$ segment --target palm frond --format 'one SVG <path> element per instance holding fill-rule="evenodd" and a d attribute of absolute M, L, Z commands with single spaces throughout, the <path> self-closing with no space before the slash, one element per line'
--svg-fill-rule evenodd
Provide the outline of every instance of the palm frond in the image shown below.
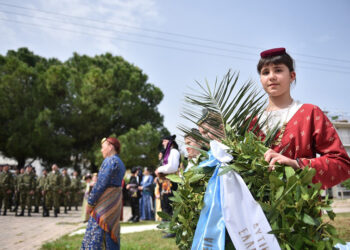
<path fill-rule="evenodd" d="M 265 103 L 263 100 L 264 95 L 259 92 L 252 81 L 247 81 L 240 87 L 238 86 L 239 74 L 240 73 L 229 71 L 223 78 L 221 82 L 215 81 L 212 89 L 207 81 L 203 84 L 196 82 L 198 88 L 185 95 L 185 105 L 181 116 L 197 126 L 197 122 L 202 116 L 202 109 L 213 111 L 219 114 L 219 118 L 214 118 L 221 120 L 212 123 L 212 124 L 223 125 L 225 129 L 227 125 L 236 131 L 237 135 L 244 135 L 252 123 L 252 119 L 258 119 L 254 126 L 258 126 Z M 178 128 L 186 134 L 190 134 L 190 129 L 183 125 Z M 273 137 L 270 133 L 269 140 Z M 204 137 L 201 141 L 207 141 Z M 226 130 L 223 136 L 226 137 Z M 223 135 L 217 134 L 218 137 Z"/>

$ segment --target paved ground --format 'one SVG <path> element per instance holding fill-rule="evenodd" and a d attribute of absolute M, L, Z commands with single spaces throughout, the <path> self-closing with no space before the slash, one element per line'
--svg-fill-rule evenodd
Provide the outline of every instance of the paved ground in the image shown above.
<path fill-rule="evenodd" d="M 79 212 L 74 209 L 67 214 L 62 213 L 62 208 L 58 218 L 51 217 L 47 218 L 41 217 L 41 214 L 32 214 L 32 217 L 15 217 L 13 213 L 9 212 L 7 216 L 0 216 L 0 250 L 11 250 L 16 249 L 20 250 L 39 249 L 42 244 L 49 241 L 52 241 L 66 234 L 75 232 L 86 224 L 82 223 L 81 218 L 81 207 L 79 207 Z M 350 199 L 342 201 L 338 200 L 333 203 L 333 210 L 337 213 L 350 212 Z M 154 229 L 149 227 L 155 227 L 152 225 L 148 225 L 146 226 L 130 226 L 127 231 L 122 231 L 122 233 L 129 233 L 134 231 Z M 124 207 L 124 221 L 130 218 L 130 207 Z"/>
<path fill-rule="evenodd" d="M 9 212 L 7 216 L 0 216 L 0 249 L 6 249 L 10 250 L 17 249 L 39 249 L 41 245 L 45 242 L 51 241 L 77 229 L 78 228 L 84 226 L 81 219 L 81 208 L 77 211 L 71 211 L 67 214 L 62 213 L 62 207 L 61 212 L 56 219 L 51 213 L 51 217 L 42 217 L 41 214 L 36 213 L 32 213 L 32 217 L 15 217 L 13 213 Z"/>
<path fill-rule="evenodd" d="M 53 217 L 52 210 L 49 217 L 42 217 L 40 213 L 32 213 L 32 217 L 25 216 L 23 217 L 15 217 L 13 212 L 8 212 L 8 216 L 0 216 L 0 250 L 11 250 L 16 249 L 20 250 L 39 249 L 43 243 L 52 241 L 66 234 L 73 232 L 87 224 L 82 222 L 81 215 L 81 207 L 78 208 L 78 211 L 73 210 L 68 212 L 68 214 L 64 214 L 61 206 L 61 212 L 57 218 Z M 125 206 L 124 213 L 124 217 L 126 221 L 130 216 L 130 208 Z"/>
<path fill-rule="evenodd" d="M 350 199 L 346 199 L 344 200 L 333 200 L 333 202 L 332 207 L 334 212 L 337 213 L 345 213 L 350 212 Z"/>

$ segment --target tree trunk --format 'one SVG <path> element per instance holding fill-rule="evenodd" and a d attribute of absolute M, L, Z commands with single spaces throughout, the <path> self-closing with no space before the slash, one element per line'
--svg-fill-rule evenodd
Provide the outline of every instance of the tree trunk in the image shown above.
<path fill-rule="evenodd" d="M 80 174 L 81 171 L 79 166 L 78 163 L 79 162 L 78 157 L 79 157 L 78 154 L 75 156 L 74 163 L 73 167 L 74 169 L 74 170 L 78 172 Z"/>
<path fill-rule="evenodd" d="M 20 159 L 16 159 L 18 164 L 17 167 L 18 169 L 22 169 L 25 165 L 25 160 L 27 159 L 23 158 L 18 158 Z"/>
<path fill-rule="evenodd" d="M 91 163 L 90 168 L 91 169 L 91 173 L 98 173 L 98 166 L 93 163 Z"/>

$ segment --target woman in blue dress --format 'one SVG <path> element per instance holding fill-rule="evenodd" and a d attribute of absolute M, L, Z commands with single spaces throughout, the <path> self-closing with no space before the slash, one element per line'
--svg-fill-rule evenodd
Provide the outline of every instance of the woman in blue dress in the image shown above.
<path fill-rule="evenodd" d="M 140 219 L 143 220 L 150 220 L 154 219 L 154 215 L 153 196 L 152 198 L 153 190 L 153 177 L 148 169 L 149 168 L 145 168 L 143 173 L 144 175 L 141 184 L 142 185 L 138 188 L 142 191 L 141 206 L 141 215 Z"/>
<path fill-rule="evenodd" d="M 82 244 L 81 249 L 102 249 L 103 245 L 107 249 L 120 249 L 120 216 L 122 208 L 122 190 L 121 185 L 125 172 L 125 167 L 119 156 L 121 146 L 119 140 L 113 137 L 109 137 L 101 140 L 101 151 L 104 158 L 105 158 L 100 168 L 98 175 L 98 179 L 91 192 L 88 199 L 87 212 L 90 216 L 84 238 Z"/>

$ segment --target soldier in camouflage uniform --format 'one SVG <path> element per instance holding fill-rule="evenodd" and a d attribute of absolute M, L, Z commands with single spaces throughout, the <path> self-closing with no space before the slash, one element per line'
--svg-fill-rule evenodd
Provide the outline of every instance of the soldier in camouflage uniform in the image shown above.
<path fill-rule="evenodd" d="M 60 196 L 62 192 L 62 175 L 60 174 L 58 166 L 54 163 L 52 166 L 52 172 L 48 175 L 47 179 L 48 178 L 46 183 L 45 188 L 48 192 L 48 196 L 45 198 L 48 200 L 47 203 L 48 207 L 51 207 L 53 204 L 54 210 L 54 215 L 56 218 L 59 211 L 60 203 Z"/>
<path fill-rule="evenodd" d="M 82 187 L 80 179 L 78 176 L 78 172 L 76 171 L 75 171 L 73 172 L 73 176 L 71 180 L 71 203 L 74 207 L 75 206 L 76 211 L 78 210 L 78 206 L 82 200 L 81 197 L 81 191 Z"/>
<path fill-rule="evenodd" d="M 52 196 L 52 192 L 50 192 L 49 181 L 49 176 L 51 173 L 52 172 L 48 173 L 46 178 L 43 181 L 44 185 L 43 190 L 44 203 L 45 209 L 43 213 L 43 217 L 47 217 L 50 216 L 49 212 L 52 208 L 53 198 L 50 196 Z"/>
<path fill-rule="evenodd" d="M 1 215 L 2 202 L 4 205 L 4 210 L 3 214 L 5 217 L 7 213 L 7 209 L 11 207 L 9 207 L 10 203 L 10 200 L 12 196 L 13 190 L 13 179 L 12 175 L 9 171 L 9 164 L 8 166 L 7 164 L 3 166 L 3 170 L 0 174 L 0 213 Z"/>
<path fill-rule="evenodd" d="M 35 185 L 34 192 L 32 196 L 31 202 L 31 206 L 35 206 L 36 208 L 36 193 L 37 181 L 38 177 L 36 173 L 36 169 L 34 168 L 33 167 L 31 173 L 34 178 L 35 182 Z"/>
<path fill-rule="evenodd" d="M 39 213 L 39 208 L 40 204 L 41 194 L 39 190 L 39 185 L 38 181 L 39 179 L 35 169 L 34 167 L 32 172 L 35 177 L 36 183 L 36 187 L 33 198 L 34 198 L 33 200 L 33 204 L 35 208 L 34 211 L 34 213 Z"/>
<path fill-rule="evenodd" d="M 47 180 L 47 171 L 45 168 L 42 172 L 42 176 L 38 178 L 37 184 L 37 189 L 39 193 L 40 197 L 39 203 L 42 204 L 43 210 L 43 217 L 47 217 L 48 215 L 47 216 L 48 211 L 45 204 L 46 196 L 45 189 L 45 184 Z"/>
<path fill-rule="evenodd" d="M 70 207 L 71 184 L 71 180 L 67 172 L 67 170 L 65 167 L 62 172 L 62 188 L 63 194 L 62 192 L 63 198 L 62 196 L 63 200 L 64 208 L 64 213 L 67 213 L 67 209 L 69 205 Z"/>
<path fill-rule="evenodd" d="M 14 202 L 15 208 L 14 206 L 13 212 L 17 212 L 15 213 L 17 214 L 18 207 L 20 202 L 20 197 L 19 186 L 18 184 L 24 173 L 25 169 L 23 168 L 22 167 L 19 171 L 18 167 L 14 176 L 14 188 L 15 192 L 14 197 Z"/>
<path fill-rule="evenodd" d="M 18 215 L 16 211 L 16 216 L 24 216 L 24 212 L 26 205 L 28 209 L 28 216 L 31 216 L 31 212 L 32 202 L 34 194 L 36 187 L 36 181 L 35 176 L 32 172 L 32 166 L 28 165 L 24 174 L 22 174 L 20 179 L 19 179 L 17 184 L 19 189 L 20 197 L 21 213 Z"/>

